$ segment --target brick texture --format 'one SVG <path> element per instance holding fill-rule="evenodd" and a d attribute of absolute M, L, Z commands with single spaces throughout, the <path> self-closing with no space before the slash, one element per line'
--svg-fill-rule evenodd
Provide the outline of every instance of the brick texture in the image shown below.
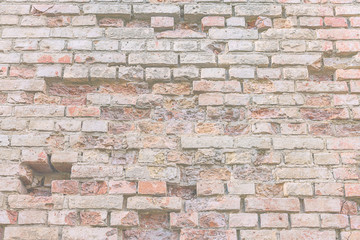
<path fill-rule="evenodd" d="M 0 240 L 24 239 L 30 240 L 248 240 L 360 240 L 360 167 L 360 0 L 29 0 L 2 0 L 0 4 Z"/>

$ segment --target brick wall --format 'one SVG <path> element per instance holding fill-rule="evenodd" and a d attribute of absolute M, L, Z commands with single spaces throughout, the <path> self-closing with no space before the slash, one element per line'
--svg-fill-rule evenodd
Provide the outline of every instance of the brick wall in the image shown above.
<path fill-rule="evenodd" d="M 359 173 L 360 149 L 360 0 L 166 0 L 125 0 L 121 1 L 79 0 L 3 0 L 0 4 L 0 239 L 53 240 L 191 240 L 360 240 L 360 218 L 358 214 L 360 195 Z"/>

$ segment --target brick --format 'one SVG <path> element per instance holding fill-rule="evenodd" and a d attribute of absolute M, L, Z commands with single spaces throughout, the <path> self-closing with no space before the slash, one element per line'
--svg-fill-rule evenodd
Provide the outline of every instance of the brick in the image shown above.
<path fill-rule="evenodd" d="M 176 197 L 142 197 L 138 196 L 140 197 L 129 197 L 127 200 L 127 208 L 129 209 L 142 210 L 154 210 L 173 211 L 179 211 L 181 208 L 181 199 Z"/>
<path fill-rule="evenodd" d="M 96 239 L 106 238 L 110 240 L 115 240 L 118 238 L 118 234 L 115 228 L 94 228 L 88 227 L 82 226 L 84 227 L 64 227 L 62 234 L 64 239 L 85 239 L 89 237 L 89 238 Z"/>
<path fill-rule="evenodd" d="M 150 195 L 165 195 L 167 191 L 166 184 L 165 182 L 161 181 L 139 181 L 138 186 L 138 190 L 139 194 Z"/>
<path fill-rule="evenodd" d="M 264 228 L 286 228 L 289 226 L 288 215 L 289 214 L 283 213 L 265 213 L 260 215 L 261 223 L 261 227 Z"/>
<path fill-rule="evenodd" d="M 112 213 L 111 211 L 110 221 L 110 225 L 113 226 L 129 227 L 138 226 L 139 224 L 139 218 L 137 213 L 133 211 L 113 211 Z"/>
<path fill-rule="evenodd" d="M 83 178 L 98 177 L 102 177 L 111 176 L 120 177 L 124 176 L 123 167 L 119 166 L 115 166 L 113 167 L 105 165 L 74 165 L 71 169 L 71 176 L 74 178 Z"/>
<path fill-rule="evenodd" d="M 360 8 L 357 6 L 347 6 L 343 5 L 345 6 L 339 6 L 335 7 L 335 12 L 337 16 L 355 16 L 359 14 L 360 12 Z"/>
<path fill-rule="evenodd" d="M 263 211 L 272 212 L 299 212 L 300 210 L 300 204 L 298 199 L 294 198 L 246 198 L 245 201 L 245 211 L 248 212 L 265 212 Z"/>
<path fill-rule="evenodd" d="M 119 17 L 126 18 L 124 19 L 129 19 L 131 14 L 131 7 L 132 6 L 123 4 L 123 5 L 95 4 L 85 4 L 83 7 L 84 14 L 104 15 L 113 15 Z"/>
<path fill-rule="evenodd" d="M 218 61 L 220 66 L 236 65 L 240 64 L 247 65 L 267 66 L 269 62 L 269 60 L 267 56 L 258 54 L 250 54 L 246 55 L 238 54 L 227 54 L 223 55 L 219 55 L 218 57 Z"/>
<path fill-rule="evenodd" d="M 51 157 L 51 162 L 53 166 L 57 171 L 64 172 L 70 172 L 71 170 L 72 165 L 77 162 L 78 157 L 78 153 L 77 152 L 61 151 L 57 151 L 53 153 Z"/>
<path fill-rule="evenodd" d="M 196 212 L 178 213 L 171 212 L 170 215 L 170 226 L 175 228 L 192 227 L 196 227 L 198 224 L 198 213 Z"/>
<path fill-rule="evenodd" d="M 280 240 L 284 240 L 286 239 L 291 240 L 300 239 L 304 239 L 309 238 L 310 235 L 312 239 L 326 240 L 335 240 L 336 238 L 336 232 L 333 230 L 322 231 L 316 230 L 285 230 L 280 232 Z"/>
<path fill-rule="evenodd" d="M 194 238 L 200 238 L 205 236 L 209 236 L 210 238 L 215 237 L 219 237 L 223 239 L 228 239 L 232 240 L 236 239 L 236 230 L 232 229 L 228 230 L 213 230 L 193 229 L 182 229 L 180 235 L 180 240 L 184 240 Z"/>
<path fill-rule="evenodd" d="M 339 213 L 341 209 L 341 204 L 342 206 L 340 199 L 330 198 L 319 198 L 311 199 L 305 198 L 307 199 L 304 199 L 305 208 L 305 212 L 328 212 Z"/>
<path fill-rule="evenodd" d="M 27 191 L 25 187 L 19 179 L 1 178 L 1 182 L 0 189 L 1 192 L 13 192 L 20 193 L 24 194 L 28 192 Z"/>
<path fill-rule="evenodd" d="M 329 228 L 338 229 L 345 228 L 349 226 L 349 219 L 347 215 L 339 214 L 322 214 L 320 215 L 321 219 L 321 227 L 324 228 Z"/>
<path fill-rule="evenodd" d="M 72 209 L 78 208 L 79 209 L 122 209 L 123 196 L 116 196 L 112 195 L 110 196 L 97 195 L 95 196 L 71 196 L 68 198 L 69 202 L 69 208 Z"/>
<path fill-rule="evenodd" d="M 151 17 L 151 27 L 161 30 L 172 29 L 174 28 L 174 18 L 172 17 Z"/>
<path fill-rule="evenodd" d="M 90 107 L 82 106 L 68 106 L 66 110 L 66 115 L 72 117 L 82 117 L 99 116 L 100 114 L 100 110 L 98 107 L 94 107 L 88 106 Z"/>
<path fill-rule="evenodd" d="M 231 6 L 224 4 L 217 4 L 215 8 L 213 4 L 199 4 L 195 5 L 191 4 L 186 4 L 184 7 L 184 17 L 186 21 L 190 21 L 200 19 L 205 16 L 207 15 L 214 16 L 231 16 L 232 12 Z"/>
<path fill-rule="evenodd" d="M 49 37 L 50 33 L 50 29 L 48 28 L 5 28 L 2 35 L 3 38 L 44 38 Z"/>
<path fill-rule="evenodd" d="M 155 66 L 169 66 L 176 65 L 178 61 L 177 56 L 175 53 L 163 53 L 159 52 L 157 53 L 153 53 L 149 54 L 143 53 L 130 53 L 128 60 L 130 65 L 136 65 Z"/>
<path fill-rule="evenodd" d="M 358 231 L 342 231 L 341 234 L 341 238 L 347 239 L 349 240 L 353 240 L 357 239 L 360 235 L 360 232 Z"/>
<path fill-rule="evenodd" d="M 18 223 L 21 224 L 46 224 L 47 218 L 47 213 L 46 211 L 28 210 L 22 210 L 24 211 L 20 211 L 18 217 Z"/>
<path fill-rule="evenodd" d="M 312 196 L 313 194 L 313 189 L 311 184 L 309 183 L 285 183 L 284 186 L 284 196 Z"/>
<path fill-rule="evenodd" d="M 81 211 L 80 213 L 81 225 L 102 226 L 106 226 L 107 218 L 107 211 Z"/>
<path fill-rule="evenodd" d="M 192 64 L 196 66 L 203 66 L 205 67 L 210 66 L 214 66 L 216 63 L 215 55 L 214 54 L 202 53 L 201 54 L 199 53 L 193 54 L 195 53 L 190 53 L 186 54 L 180 54 L 180 63 L 183 64 Z"/>
<path fill-rule="evenodd" d="M 313 179 L 317 178 L 322 179 L 328 179 L 332 178 L 332 176 L 329 170 L 325 168 L 283 168 L 275 170 L 275 174 L 276 176 L 281 179 Z"/>
<path fill-rule="evenodd" d="M 235 6 L 235 16 L 268 16 L 272 17 L 281 16 L 282 10 L 280 6 L 274 5 L 265 5 L 261 6 L 255 5 L 251 5 L 247 6 Z"/>
<path fill-rule="evenodd" d="M 303 16 L 333 16 L 333 11 L 331 7 L 327 6 L 316 5 L 314 6 L 308 6 L 304 5 L 304 6 L 295 5 L 293 6 L 286 6 L 285 11 L 287 15 L 292 16 L 290 15 Z"/>
<path fill-rule="evenodd" d="M 239 197 L 231 196 L 226 196 L 225 194 L 225 196 L 209 198 L 199 198 L 191 200 L 185 202 L 186 209 L 189 209 L 195 211 L 226 211 L 237 210 L 237 212 L 240 208 L 240 199 Z"/>
<path fill-rule="evenodd" d="M 297 91 L 304 92 L 314 93 L 318 92 L 331 93 L 337 93 L 348 92 L 348 86 L 342 82 L 318 82 L 300 81 L 296 83 L 296 85 Z"/>
<path fill-rule="evenodd" d="M 231 17 L 226 19 L 226 26 L 237 27 L 245 27 L 245 18 L 243 17 Z"/>
<path fill-rule="evenodd" d="M 243 40 L 229 40 L 228 43 L 228 48 L 229 52 L 235 52 L 240 51 L 238 52 L 247 51 L 252 51 L 254 48 L 253 43 L 251 41 Z"/>
<path fill-rule="evenodd" d="M 235 214 L 230 214 L 229 219 L 229 226 L 232 227 L 242 228 L 244 227 L 248 228 L 257 227 L 258 225 L 258 218 L 257 214 L 251 213 L 233 213 Z"/>
<path fill-rule="evenodd" d="M 210 16 L 206 16 L 208 17 L 203 17 L 201 21 L 202 27 L 202 29 L 207 29 L 211 27 L 224 27 L 225 25 L 225 19 L 224 17 Z"/>
<path fill-rule="evenodd" d="M 42 196 L 20 195 L 9 195 L 8 199 L 10 207 L 16 209 L 25 209 L 23 208 L 30 209 L 59 209 L 63 208 L 64 197 L 60 196 Z"/>
<path fill-rule="evenodd" d="M 73 195 L 71 194 L 77 194 L 79 191 L 79 185 L 77 181 L 71 180 L 56 180 L 51 182 L 51 189 L 52 193 L 57 193 Z"/>
<path fill-rule="evenodd" d="M 356 29 L 320 29 L 316 31 L 317 39 L 336 40 L 345 40 L 358 39 L 360 35 L 360 31 Z"/>
<path fill-rule="evenodd" d="M 273 140 L 273 144 L 275 149 L 307 149 L 323 149 L 324 147 L 324 142 L 322 139 L 318 138 L 308 138 L 310 137 L 304 138 L 289 137 L 287 138 L 274 138 Z"/>
<path fill-rule="evenodd" d="M 353 183 L 355 184 L 347 183 L 349 184 L 345 184 L 345 196 L 348 197 L 356 197 L 360 196 L 360 185 Z"/>
<path fill-rule="evenodd" d="M 291 226 L 296 228 L 299 227 L 318 227 L 320 226 L 320 222 L 318 214 L 308 214 L 301 213 L 297 214 L 292 214 L 290 215 L 291 219 Z"/>
<path fill-rule="evenodd" d="M 360 143 L 358 139 L 357 138 L 353 138 L 350 137 L 346 138 L 332 138 L 327 140 L 327 148 L 330 149 L 348 149 L 346 150 L 353 149 L 359 149 L 360 147 Z"/>
<path fill-rule="evenodd" d="M 201 181 L 197 183 L 197 195 L 200 196 L 219 195 L 224 194 L 224 184 L 220 181 Z"/>
<path fill-rule="evenodd" d="M 70 225 L 72 226 L 79 222 L 78 215 L 77 217 L 77 212 L 72 210 L 62 210 L 58 211 L 49 211 L 48 214 L 48 223 L 52 225 Z"/>
<path fill-rule="evenodd" d="M 154 36 L 154 30 L 151 28 L 108 28 L 105 32 L 106 36 L 107 36 L 112 39 L 130 39 L 149 38 L 153 38 Z"/>
<path fill-rule="evenodd" d="M 4 239 L 10 239 L 23 238 L 31 240 L 42 239 L 54 240 L 58 239 L 59 229 L 60 228 L 52 227 L 32 226 L 25 227 L 23 226 L 21 227 L 6 227 L 5 230 L 4 235 Z"/>
<path fill-rule="evenodd" d="M 108 125 L 106 121 L 98 120 L 85 120 L 84 122 L 83 120 L 82 131 L 87 132 L 107 132 L 108 128 Z"/>
<path fill-rule="evenodd" d="M 33 169 L 39 172 L 52 172 L 52 170 L 48 162 L 48 156 L 46 152 L 41 149 L 26 149 L 22 150 L 22 156 L 21 161 L 25 164 L 29 166 Z"/>
<path fill-rule="evenodd" d="M 217 136 L 211 137 L 203 136 L 193 137 L 189 136 L 185 136 L 181 138 L 181 144 L 183 148 L 210 148 L 208 147 L 221 148 L 232 147 L 233 145 L 233 139 L 227 136 Z"/>
<path fill-rule="evenodd" d="M 224 39 L 228 40 L 233 39 L 258 39 L 258 33 L 256 30 L 246 29 L 231 28 L 227 29 L 210 29 L 209 31 L 209 35 L 210 39 Z"/>
<path fill-rule="evenodd" d="M 316 184 L 315 185 L 315 194 L 318 195 L 322 195 L 327 196 L 325 195 L 334 196 L 343 196 L 344 192 L 343 188 L 343 184 L 339 183 L 318 183 Z"/>
<path fill-rule="evenodd" d="M 72 63 L 72 55 L 68 54 L 56 53 L 24 53 L 22 62 L 25 63 L 32 63 L 36 64 L 40 63 L 41 64 L 60 63 L 64 64 L 71 63 Z"/>
<path fill-rule="evenodd" d="M 299 151 L 295 152 L 291 152 L 285 155 L 284 159 L 286 164 L 293 164 L 297 165 L 308 164 L 312 163 L 312 157 L 310 152 L 308 151 Z"/>
<path fill-rule="evenodd" d="M 241 230 L 240 233 L 242 237 L 242 238 L 252 240 L 259 239 L 263 239 L 276 240 L 277 238 L 277 232 L 272 230 Z"/>

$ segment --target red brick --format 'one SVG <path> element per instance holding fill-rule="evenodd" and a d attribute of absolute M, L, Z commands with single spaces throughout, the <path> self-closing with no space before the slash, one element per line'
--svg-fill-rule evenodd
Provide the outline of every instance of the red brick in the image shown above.
<path fill-rule="evenodd" d="M 212 212 L 207 212 L 205 213 L 200 213 L 199 216 L 199 226 L 203 228 L 222 228 L 226 227 L 227 224 L 226 215 L 222 213 Z"/>
<path fill-rule="evenodd" d="M 83 211 L 81 212 L 80 213 L 80 224 L 82 225 L 101 226 L 107 226 L 107 211 Z"/>
<path fill-rule="evenodd" d="M 51 184 L 51 189 L 52 193 L 60 193 L 69 195 L 74 194 L 78 194 L 79 192 L 79 185 L 78 181 L 72 180 L 53 180 Z"/>
<path fill-rule="evenodd" d="M 108 187 L 107 182 L 103 181 L 90 181 L 81 184 L 81 195 L 102 195 L 107 193 Z"/>
<path fill-rule="evenodd" d="M 138 186 L 138 190 L 139 194 L 150 195 L 165 195 L 167 191 L 166 182 L 160 181 L 139 181 Z"/>

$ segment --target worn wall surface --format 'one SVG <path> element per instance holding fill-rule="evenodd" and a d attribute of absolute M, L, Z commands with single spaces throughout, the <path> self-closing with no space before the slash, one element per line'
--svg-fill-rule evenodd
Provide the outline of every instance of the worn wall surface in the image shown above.
<path fill-rule="evenodd" d="M 93 0 L 2 0 L 0 4 L 0 239 L 53 240 L 177 240 L 308 240 L 360 240 L 360 195 L 359 173 L 360 149 L 360 54 L 360 0 L 175 0 L 146 2 L 142 0 L 105 1 Z"/>

